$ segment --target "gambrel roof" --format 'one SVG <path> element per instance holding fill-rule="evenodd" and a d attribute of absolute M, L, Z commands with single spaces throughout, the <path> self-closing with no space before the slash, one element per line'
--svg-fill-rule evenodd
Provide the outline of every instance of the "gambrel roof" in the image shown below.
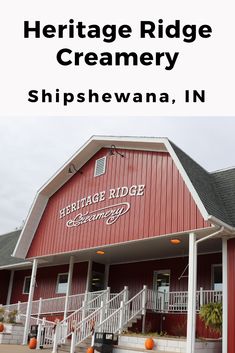
<path fill-rule="evenodd" d="M 140 150 L 168 152 L 172 158 L 182 177 L 204 219 L 213 224 L 225 226 L 228 231 L 235 231 L 235 221 L 234 210 L 235 206 L 234 199 L 234 191 L 235 179 L 234 172 L 223 172 L 209 173 L 167 138 L 149 137 L 136 137 L 94 136 L 78 150 L 38 192 L 32 206 L 13 255 L 21 258 L 25 258 L 35 233 L 48 201 L 50 197 L 68 181 L 74 175 L 68 173 L 69 167 L 72 163 L 76 166 L 77 171 L 94 156 L 101 148 L 106 147 L 110 148 L 114 144 L 116 148 Z"/>

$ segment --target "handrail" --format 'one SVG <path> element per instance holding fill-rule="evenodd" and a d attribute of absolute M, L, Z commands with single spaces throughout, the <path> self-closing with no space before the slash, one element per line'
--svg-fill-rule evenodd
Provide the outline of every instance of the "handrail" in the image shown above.
<path fill-rule="evenodd" d="M 60 296 L 58 297 L 54 297 L 42 299 L 42 298 L 32 301 L 32 315 L 56 313 L 61 313 L 64 311 L 65 301 L 66 296 Z M 68 308 L 68 312 L 75 310 L 82 305 L 85 295 L 92 296 L 97 295 L 105 291 L 99 291 L 95 292 L 91 292 L 74 294 L 69 296 Z M 27 314 L 26 313 L 28 302 L 22 302 L 18 301 L 20 302 L 2 306 L 6 309 L 11 310 L 9 311 L 17 310 L 23 314 Z"/>
<path fill-rule="evenodd" d="M 95 329 L 97 331 L 103 331 L 115 333 L 122 331 L 124 326 L 142 312 L 145 306 L 146 302 L 146 285 L 145 287 L 133 297 L 124 303 L 122 300 L 120 307 L 103 320 Z"/>
<path fill-rule="evenodd" d="M 180 291 L 162 292 L 158 291 L 158 292 L 148 289 L 147 296 L 147 308 L 159 312 L 187 312 L 188 298 L 188 291 Z M 196 291 L 196 309 L 198 312 L 203 304 L 207 304 L 213 302 L 222 302 L 222 295 L 223 295 L 222 291 L 210 290 L 205 290 L 201 287 L 200 290 Z"/>
<path fill-rule="evenodd" d="M 31 315 L 30 321 L 30 325 L 38 324 L 37 348 L 40 348 L 40 346 L 46 347 L 50 347 L 53 345 L 53 341 L 55 328 L 55 322 L 50 321 L 45 319 L 44 317 L 43 319 L 32 317 Z M 21 320 L 24 322 L 26 319 L 26 315 L 24 314 L 20 314 L 20 318 L 24 320 Z M 42 335 L 42 331 L 43 329 L 43 333 Z"/>
<path fill-rule="evenodd" d="M 87 311 L 79 310 L 79 319 L 74 322 L 75 315 L 72 315 L 63 322 L 58 323 L 56 329 L 55 337 L 55 341 L 53 347 L 53 352 L 56 352 L 57 345 L 63 341 L 66 337 L 71 336 L 71 352 L 74 351 L 74 347 L 83 341 L 92 334 L 92 333 L 98 326 L 101 323 L 107 318 L 112 317 L 113 312 L 119 311 L 119 308 L 116 308 L 117 304 L 122 303 L 121 299 L 127 300 L 128 296 L 128 288 L 124 286 L 124 290 L 118 293 L 110 298 L 109 287 L 103 296 L 100 307 L 97 308 L 90 313 Z M 64 336 L 60 334 L 64 332 L 63 325 L 67 324 L 69 328 Z M 86 307 L 84 304 L 84 310 Z M 78 314 L 78 312 L 75 313 Z"/>
<path fill-rule="evenodd" d="M 61 342 L 71 335 L 71 333 L 73 330 L 76 323 L 81 321 L 86 317 L 88 312 L 96 310 L 93 308 L 97 308 L 98 305 L 94 304 L 95 303 L 99 303 L 107 293 L 108 293 L 109 289 L 106 290 L 101 292 L 100 294 L 89 301 L 88 302 L 84 301 L 82 306 L 77 310 L 75 311 L 59 323 L 61 327 L 59 341 Z"/>
<path fill-rule="evenodd" d="M 44 324 L 53 325 L 54 327 L 55 323 L 55 322 L 47 320 L 44 318 L 42 319 L 31 316 L 30 321 L 31 324 Z M 24 319 L 26 319 L 26 315 L 24 314 L 20 314 L 20 318 L 22 319 L 23 317 L 23 322 L 24 324 Z"/>

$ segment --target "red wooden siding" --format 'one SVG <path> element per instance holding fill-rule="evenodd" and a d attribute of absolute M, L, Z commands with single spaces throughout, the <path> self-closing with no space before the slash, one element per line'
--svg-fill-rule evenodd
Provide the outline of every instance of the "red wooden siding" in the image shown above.
<path fill-rule="evenodd" d="M 107 166 L 105 175 L 94 177 L 94 167 L 96 159 L 108 154 L 108 149 L 101 149 L 82 169 L 82 174 L 77 173 L 56 193 L 50 198 L 27 255 L 27 257 L 33 257 L 87 248 L 133 240 L 204 227 L 209 225 L 203 219 L 192 198 L 172 159 L 168 153 L 122 150 L 125 158 L 116 155 L 107 157 Z M 106 206 L 126 201 L 131 204 L 130 210 L 111 225 L 106 225 L 104 220 L 99 220 L 71 228 L 66 228 L 66 222 L 81 211 L 77 211 L 59 220 L 59 210 L 83 197 L 105 190 L 107 194 L 107 198 L 103 201 L 83 208 L 81 212 L 93 211 Z M 124 186 L 138 185 L 136 184 L 146 184 L 144 196 L 129 196 L 108 200 L 108 194 L 109 189 Z"/>
<path fill-rule="evenodd" d="M 40 298 L 46 298 L 62 296 L 66 294 L 56 294 L 57 277 L 59 273 L 64 273 L 68 272 L 68 265 L 62 265 L 58 266 L 55 266 L 39 268 L 37 272 L 36 281 L 37 284 L 35 288 L 34 297 L 34 301 Z M 24 278 L 31 275 L 31 269 L 27 270 L 19 270 L 15 272 L 13 288 L 12 290 L 11 303 L 15 303 L 19 301 L 24 302 L 28 300 L 28 295 L 23 293 Z M 74 264 L 73 279 L 72 290 L 72 294 L 83 293 L 85 292 L 86 284 L 88 263 L 78 263 Z"/>
<path fill-rule="evenodd" d="M 146 284 L 149 288 L 153 288 L 153 272 L 159 270 L 164 270 L 168 269 L 171 271 L 170 282 L 170 291 L 187 291 L 187 278 L 178 279 L 188 263 L 188 257 L 182 257 L 180 258 L 176 258 L 156 260 L 143 262 L 115 265 L 110 265 L 109 278 L 109 285 L 111 288 L 111 292 L 117 292 L 123 289 L 124 286 L 127 285 L 132 295 L 136 293 Z M 211 289 L 211 268 L 212 264 L 222 264 L 221 253 L 214 253 L 216 254 L 198 255 L 198 273 L 197 284 L 198 290 L 201 286 L 205 289 Z"/>
<path fill-rule="evenodd" d="M 6 302 L 7 298 L 8 290 L 10 275 L 10 271 L 6 270 L 0 270 L 0 281 L 1 285 L 0 294 L 0 304 L 4 305 Z"/>
<path fill-rule="evenodd" d="M 228 240 L 228 353 L 234 353 L 235 341 L 235 239 L 230 239 L 232 240 Z"/>
<path fill-rule="evenodd" d="M 158 314 L 151 312 L 147 312 L 146 318 L 146 322 L 145 326 L 147 332 L 156 332 L 160 333 L 161 331 L 165 332 L 169 335 L 177 336 L 186 337 L 187 325 L 187 314 L 167 314 L 169 313 L 162 314 Z M 214 332 L 208 328 L 206 328 L 204 323 L 200 319 L 198 313 L 196 316 L 196 337 L 199 338 L 203 337 L 204 338 L 219 338 L 220 334 Z M 142 320 L 138 320 L 136 324 L 131 327 L 130 331 L 135 332 L 142 333 Z M 162 317 L 166 318 L 161 322 Z"/>

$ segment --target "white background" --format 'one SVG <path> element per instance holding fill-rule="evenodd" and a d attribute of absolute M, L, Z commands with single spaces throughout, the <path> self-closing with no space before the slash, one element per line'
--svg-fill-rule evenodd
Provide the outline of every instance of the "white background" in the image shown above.
<path fill-rule="evenodd" d="M 0 91 L 1 103 L 0 116 L 18 115 L 22 116 L 49 115 L 101 115 L 105 116 L 120 115 L 146 115 L 218 115 L 234 115 L 234 105 L 235 51 L 234 46 L 234 1 L 199 0 L 195 1 L 115 1 L 34 1 L 5 1 L 0 23 L 1 37 L 1 78 Z M 56 53 L 64 46 L 76 51 L 90 52 L 114 51 L 135 51 L 139 53 L 146 51 L 154 53 L 160 51 L 181 52 L 173 70 L 167 71 L 160 65 L 128 67 L 77 66 L 72 65 L 65 67 L 58 64 L 56 60 Z M 155 103 L 151 104 L 85 103 L 74 103 L 67 107 L 58 104 L 27 103 L 27 92 L 32 89 L 39 90 L 43 88 L 53 92 L 58 88 L 62 91 L 85 92 L 90 88 L 99 93 L 108 92 L 169 92 L 176 101 L 176 105 Z M 120 39 L 108 44 L 99 39 L 23 39 L 23 20 L 35 21 L 40 20 L 42 24 L 66 24 L 70 18 L 88 24 L 128 24 L 134 29 L 130 39 Z M 208 39 L 198 38 L 194 43 L 184 43 L 182 39 L 139 39 L 139 24 L 141 20 L 156 21 L 162 17 L 165 23 L 171 23 L 180 18 L 182 24 L 210 24 L 213 30 L 212 37 Z M 206 90 L 206 103 L 186 104 L 183 100 L 185 89 Z"/>

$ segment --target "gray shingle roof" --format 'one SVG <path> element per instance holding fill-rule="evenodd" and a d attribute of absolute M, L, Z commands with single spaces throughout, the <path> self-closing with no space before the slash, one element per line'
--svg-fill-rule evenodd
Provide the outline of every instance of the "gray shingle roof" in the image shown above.
<path fill-rule="evenodd" d="M 184 169 L 192 183 L 196 191 L 209 215 L 211 215 L 232 226 L 235 226 L 235 218 L 234 214 L 235 206 L 234 198 L 233 198 L 235 191 L 235 174 L 231 173 L 218 172 L 216 173 L 209 173 L 204 169 L 184 152 L 173 143 L 170 141 L 171 145 L 178 157 Z M 230 179 L 233 175 L 233 177 L 230 181 Z M 231 207 L 232 203 L 234 205 Z"/>
<path fill-rule="evenodd" d="M 18 264 L 26 261 L 23 261 L 25 260 L 15 258 L 11 256 L 13 252 L 19 237 L 21 230 L 18 230 L 13 232 L 5 234 L 1 236 L 0 237 L 0 266 L 11 265 Z"/>
<path fill-rule="evenodd" d="M 212 175 L 215 181 L 217 188 L 217 189 L 224 204 L 225 208 L 230 220 L 232 225 L 235 226 L 235 168 L 219 171 L 212 173 Z"/>

